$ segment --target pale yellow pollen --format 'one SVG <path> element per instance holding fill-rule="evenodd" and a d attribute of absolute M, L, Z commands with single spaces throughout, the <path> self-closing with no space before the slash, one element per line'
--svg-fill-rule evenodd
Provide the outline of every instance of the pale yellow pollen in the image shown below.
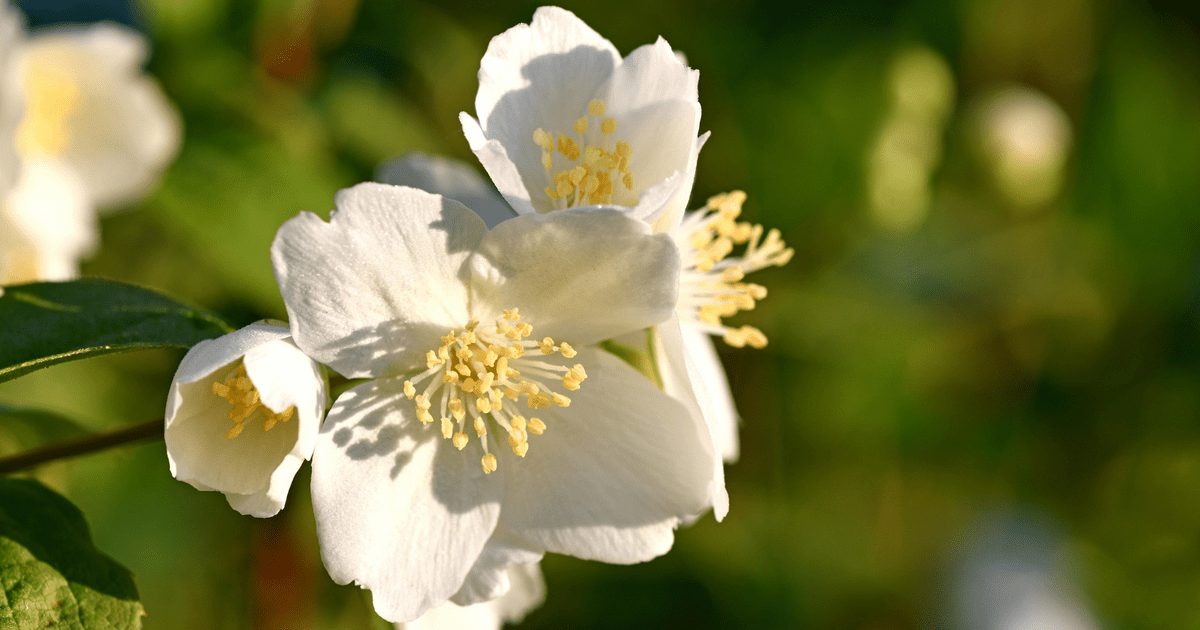
<path fill-rule="evenodd" d="M 588 104 L 588 113 L 574 121 L 572 128 L 576 138 L 560 133 L 556 135 L 539 128 L 533 132 L 533 142 L 542 149 L 541 160 L 549 181 L 542 191 L 556 208 L 613 203 L 614 181 L 619 181 L 627 191 L 633 191 L 633 177 L 630 171 L 631 148 L 627 141 L 611 138 L 618 128 L 618 121 L 612 117 L 603 117 L 607 109 L 603 101 L 596 99 Z M 600 134 L 599 139 L 594 133 L 590 117 L 597 117 Z M 566 161 L 559 170 L 555 169 L 555 155 Z M 591 144 L 598 139 L 599 144 Z M 581 158 L 583 163 L 576 164 Z"/>
<path fill-rule="evenodd" d="M 528 420 L 528 432 L 537 435 L 541 435 L 546 430 L 546 426 L 543 421 L 535 417 Z"/>
<path fill-rule="evenodd" d="M 497 469 L 497 460 L 494 454 L 488 453 L 481 458 L 482 467 L 487 475 L 493 472 Z"/>
<path fill-rule="evenodd" d="M 257 413 L 261 415 L 263 431 L 269 431 L 280 422 L 287 422 L 294 416 L 295 407 L 291 406 L 277 413 L 261 403 L 259 392 L 247 375 L 244 364 L 239 363 L 234 375 L 224 381 L 214 381 L 211 385 L 211 392 L 229 403 L 231 407 L 226 416 L 236 424 L 225 433 L 227 439 L 232 439 L 241 434 L 244 428 L 244 422 Z"/>
<path fill-rule="evenodd" d="M 795 251 L 786 247 L 778 230 L 769 230 L 763 239 L 763 226 L 737 221 L 747 196 L 741 190 L 709 197 L 706 211 L 696 215 L 700 220 L 688 219 L 692 231 L 685 236 L 691 249 L 690 269 L 685 269 L 684 276 L 688 281 L 697 320 L 711 327 L 709 331 L 720 335 L 731 346 L 763 348 L 767 343 L 766 337 L 759 329 L 749 326 L 734 328 L 724 325 L 721 319 L 742 311 L 754 309 L 758 301 L 766 297 L 767 289 L 761 285 L 742 282 L 746 274 L 771 266 L 783 266 L 793 257 Z M 739 256 L 732 256 L 735 247 L 745 245 L 745 251 Z"/>
<path fill-rule="evenodd" d="M 541 434 L 545 427 L 541 420 L 528 421 L 514 410 L 506 409 L 505 398 L 519 403 L 523 395 L 528 408 L 535 409 L 555 405 L 567 407 L 571 399 L 549 387 L 559 381 L 568 391 L 577 391 L 588 376 L 582 364 L 563 366 L 552 360 L 532 359 L 519 370 L 512 366 L 524 357 L 527 349 L 540 348 L 543 355 L 560 354 L 568 359 L 577 353 L 568 343 L 557 344 L 553 338 L 543 337 L 540 342 L 533 338 L 534 326 L 522 320 L 516 308 L 502 311 L 502 317 L 491 320 L 495 324 L 482 327 L 474 320 L 461 332 L 442 336 L 440 347 L 426 353 L 427 369 L 403 383 L 406 396 L 413 401 L 417 417 L 424 424 L 432 423 L 434 418 L 430 412 L 434 401 L 441 400 L 440 433 L 459 450 L 465 449 L 470 442 L 467 432 L 473 430 L 485 454 L 485 472 L 495 471 L 495 457 L 488 458 L 489 435 L 498 433 L 488 428 L 489 418 L 503 429 L 498 435 L 505 435 L 515 454 L 524 458 L 530 446 L 528 440 L 530 432 Z M 249 391 L 238 390 L 235 382 L 229 385 L 230 395 L 247 396 Z"/>

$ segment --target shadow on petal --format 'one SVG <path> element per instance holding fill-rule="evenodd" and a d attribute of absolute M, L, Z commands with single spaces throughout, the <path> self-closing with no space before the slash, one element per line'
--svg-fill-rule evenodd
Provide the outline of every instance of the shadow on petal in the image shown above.
<path fill-rule="evenodd" d="M 541 182 L 544 178 L 540 149 L 532 140 L 533 131 L 540 126 L 550 133 L 570 131 L 575 120 L 586 112 L 587 105 L 611 74 L 615 66 L 611 52 L 588 46 L 579 46 L 566 53 L 540 55 L 521 67 L 521 75 L 528 83 L 527 87 L 504 94 L 486 120 L 486 137 L 500 140 L 530 190 L 540 190 L 545 183 L 529 186 L 529 182 Z"/>

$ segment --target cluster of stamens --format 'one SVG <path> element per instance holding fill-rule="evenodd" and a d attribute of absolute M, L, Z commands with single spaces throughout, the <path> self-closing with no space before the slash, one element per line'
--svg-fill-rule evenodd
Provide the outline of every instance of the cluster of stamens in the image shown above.
<path fill-rule="evenodd" d="M 767 291 L 763 286 L 742 281 L 746 274 L 771 266 L 782 266 L 792 259 L 795 250 L 786 247 L 778 230 L 772 228 L 763 239 L 763 226 L 737 221 L 747 194 L 739 190 L 710 197 L 706 207 L 688 216 L 677 230 L 683 238 L 680 249 L 684 258 L 679 311 L 710 333 L 720 335 L 730 346 L 764 348 L 768 338 L 759 330 L 751 326 L 730 327 L 723 324 L 721 318 L 755 308 L 756 302 L 766 297 Z M 746 245 L 746 250 L 739 256 L 730 256 L 736 246 Z"/>
<path fill-rule="evenodd" d="M 233 439 L 242 433 L 246 421 L 257 412 L 261 412 L 263 431 L 270 431 L 278 422 L 288 422 L 296 412 L 294 405 L 277 414 L 261 403 L 259 393 L 248 376 L 243 363 L 239 363 L 236 373 L 223 382 L 216 381 L 212 383 L 212 392 L 229 403 L 231 407 L 227 415 L 235 424 L 226 434 L 227 439 Z"/>
<path fill-rule="evenodd" d="M 568 367 L 536 358 L 537 354 L 544 355 L 558 354 L 567 359 L 575 357 L 577 352 L 567 343 L 556 343 L 550 336 L 538 341 L 531 338 L 533 327 L 520 319 L 517 308 L 506 310 L 493 326 L 481 328 L 478 321 L 471 321 L 462 332 L 452 331 L 441 338 L 441 347 L 426 354 L 427 370 L 404 382 L 404 394 L 415 403 L 418 420 L 427 425 L 435 421 L 431 409 L 438 404 L 441 434 L 461 451 L 469 442 L 468 427 L 473 430 L 483 448 L 482 464 L 485 474 L 497 469 L 497 458 L 489 451 L 487 415 L 507 433 L 508 443 L 516 455 L 524 457 L 529 449 L 529 434 L 541 435 L 547 428 L 540 418 L 521 416 L 506 400 L 517 402 L 524 396 L 526 406 L 532 410 L 553 406 L 568 407 L 571 401 L 568 397 L 551 389 L 545 382 L 558 380 L 566 390 L 577 391 L 588 376 L 581 364 Z M 428 381 L 419 394 L 417 386 Z"/>
<path fill-rule="evenodd" d="M 633 176 L 629 169 L 632 148 L 626 141 L 618 141 L 612 146 L 611 141 L 618 123 L 613 117 L 605 117 L 606 105 L 602 100 L 594 99 L 588 103 L 588 113 L 576 120 L 573 126 L 575 137 L 561 133 L 553 134 L 539 127 L 533 132 L 533 142 L 542 148 L 542 163 L 546 171 L 549 184 L 542 190 L 557 208 L 611 203 L 614 189 L 614 178 L 630 192 L 633 188 Z M 555 170 L 555 154 L 567 162 L 566 167 Z M 599 143 L 594 142 L 596 127 L 600 132 Z"/>

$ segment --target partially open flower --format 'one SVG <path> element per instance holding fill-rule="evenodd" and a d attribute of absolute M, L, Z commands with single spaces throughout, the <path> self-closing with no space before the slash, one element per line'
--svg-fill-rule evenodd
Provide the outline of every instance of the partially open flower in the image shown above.
<path fill-rule="evenodd" d="M 274 516 L 283 506 L 293 478 L 304 460 L 310 459 L 326 403 L 325 384 L 318 365 L 296 347 L 286 326 L 258 322 L 217 339 L 202 341 L 186 354 L 175 375 L 168 398 L 165 417 L 165 439 L 172 476 L 201 490 L 216 490 L 225 494 L 231 506 L 240 513 L 260 517 Z"/>
<path fill-rule="evenodd" d="M 623 60 L 613 45 L 570 12 L 553 6 L 538 9 L 530 25 L 521 24 L 492 39 L 481 64 L 475 105 L 478 120 L 465 113 L 459 114 L 468 142 L 505 199 L 521 214 L 592 205 L 624 206 L 631 215 L 657 226 L 675 225 L 685 209 L 692 187 L 698 153 L 707 135 L 698 138 L 700 111 L 697 93 L 698 72 L 687 67 L 664 40 L 638 48 Z"/>

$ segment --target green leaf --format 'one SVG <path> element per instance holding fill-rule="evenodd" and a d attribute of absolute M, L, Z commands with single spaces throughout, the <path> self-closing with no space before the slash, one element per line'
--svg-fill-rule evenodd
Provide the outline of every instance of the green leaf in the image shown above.
<path fill-rule="evenodd" d="M 21 630 L 52 627 L 56 628 L 121 630 L 141 628 L 144 613 L 130 572 L 95 548 L 82 513 L 66 499 L 32 480 L 0 478 L 0 630 Z"/>
<path fill-rule="evenodd" d="M 176 302 L 155 292 L 128 284 L 98 279 L 82 279 L 68 282 L 27 284 L 3 288 L 0 298 L 0 382 L 61 362 L 110 353 L 152 348 L 171 347 L 188 348 L 202 340 L 219 336 L 231 330 L 227 324 L 211 314 Z"/>

